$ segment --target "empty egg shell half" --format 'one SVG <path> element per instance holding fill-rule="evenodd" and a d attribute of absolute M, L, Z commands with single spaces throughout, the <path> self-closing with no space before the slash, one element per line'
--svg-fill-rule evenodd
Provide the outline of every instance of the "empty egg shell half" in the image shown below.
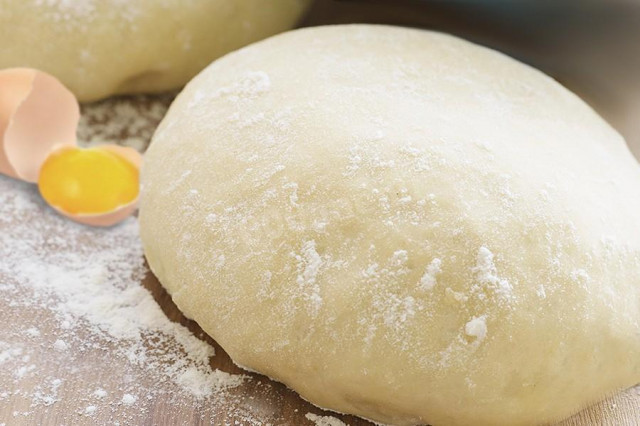
<path fill-rule="evenodd" d="M 34 69 L 24 68 L 0 69 L 0 173 L 32 183 L 37 182 L 41 166 L 52 151 L 67 146 L 76 146 L 76 129 L 79 121 L 80 113 L 78 102 L 72 93 L 54 77 Z"/>
<path fill-rule="evenodd" d="M 52 152 L 42 166 L 38 184 L 41 195 L 50 206 L 60 214 L 74 221 L 87 225 L 103 227 L 111 226 L 127 218 L 137 209 L 139 196 L 139 171 L 143 157 L 135 149 L 113 145 L 102 145 L 90 148 L 65 147 Z"/>

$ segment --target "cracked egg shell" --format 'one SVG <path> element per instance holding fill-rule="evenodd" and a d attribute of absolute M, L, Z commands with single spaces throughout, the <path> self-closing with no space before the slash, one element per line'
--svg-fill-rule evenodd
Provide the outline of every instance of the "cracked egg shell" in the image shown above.
<path fill-rule="evenodd" d="M 55 78 L 37 70 L 25 68 L 0 69 L 0 173 L 29 182 L 37 182 L 40 167 L 51 152 L 64 146 L 76 146 L 76 130 L 80 115 L 79 105 L 73 94 Z"/>

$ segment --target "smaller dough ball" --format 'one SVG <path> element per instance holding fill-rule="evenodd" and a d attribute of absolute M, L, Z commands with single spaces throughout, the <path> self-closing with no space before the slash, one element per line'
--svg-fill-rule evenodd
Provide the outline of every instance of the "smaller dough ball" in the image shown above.
<path fill-rule="evenodd" d="M 117 94 L 160 92 L 180 87 L 214 59 L 250 43 L 291 28 L 309 4 L 309 0 L 81 0 L 0 0 L 0 68 L 30 67 L 42 70 L 56 76 L 82 101 L 90 101 Z"/>

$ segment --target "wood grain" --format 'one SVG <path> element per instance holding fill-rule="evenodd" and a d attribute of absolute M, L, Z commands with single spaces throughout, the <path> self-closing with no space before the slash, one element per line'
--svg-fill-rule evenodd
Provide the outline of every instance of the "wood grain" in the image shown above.
<path fill-rule="evenodd" d="M 640 152 L 640 55 L 635 54 L 640 36 L 640 11 L 631 3 L 598 11 L 597 32 L 593 26 L 593 16 L 582 10 L 577 14 L 534 19 L 535 11 L 523 17 L 521 11 L 498 11 L 481 2 L 432 2 L 405 0 L 391 1 L 341 1 L 319 0 L 306 18 L 304 25 L 358 22 L 367 22 L 414 26 L 448 31 L 507 52 L 546 71 L 583 96 L 627 137 L 634 152 Z M 122 406 L 115 404 L 89 418 L 78 413 L 78 404 L 89 400 L 90 384 L 98 384 L 114 392 L 121 391 L 121 378 L 128 367 L 109 356 L 109 351 L 116 348 L 106 345 L 103 351 L 74 354 L 74 361 L 84 380 L 68 384 L 60 401 L 50 406 L 33 408 L 26 399 L 11 396 L 0 399 L 0 422 L 12 425 L 57 425 L 112 424 L 116 418 L 123 424 L 165 425 L 246 424 L 301 425 L 312 423 L 304 417 L 308 412 L 334 416 L 353 426 L 371 424 L 362 419 L 325 412 L 304 401 L 293 391 L 260 375 L 248 374 L 254 379 L 231 391 L 230 395 L 206 412 L 168 396 L 154 399 L 142 417 L 122 417 Z M 558 424 L 558 426 L 630 426 L 640 424 L 640 396 L 632 389 L 611 397 Z M 226 353 L 193 322 L 183 316 L 154 277 L 150 273 L 142 283 L 150 292 L 169 318 L 186 326 L 196 335 L 215 347 L 216 356 L 211 359 L 212 367 L 231 373 L 246 374 L 232 363 Z M 17 309 L 10 300 L 0 299 L 0 322 L 4 324 L 0 330 L 5 334 L 29 321 L 43 324 L 42 334 L 47 336 L 48 312 L 35 309 Z M 47 374 L 55 377 L 60 363 L 59 355 L 42 347 L 30 362 L 51 366 Z M 14 382 L 0 380 L 0 391 L 5 390 L 11 394 L 21 391 Z M 36 386 L 42 376 L 20 382 L 20 387 Z M 33 412 L 31 416 L 21 416 L 21 412 Z M 144 382 L 151 388 L 157 384 Z"/>

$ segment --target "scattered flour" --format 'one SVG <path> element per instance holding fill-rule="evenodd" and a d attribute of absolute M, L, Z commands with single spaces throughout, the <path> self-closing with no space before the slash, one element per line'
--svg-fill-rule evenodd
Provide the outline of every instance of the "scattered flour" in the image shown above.
<path fill-rule="evenodd" d="M 61 352 L 66 351 L 68 347 L 66 343 L 62 340 L 59 339 L 54 342 L 54 349 Z"/>
<path fill-rule="evenodd" d="M 11 348 L 6 342 L 0 342 L 0 366 L 7 361 L 22 354 L 22 349 L 16 346 Z M 4 350 L 3 348 L 4 345 Z"/>
<path fill-rule="evenodd" d="M 53 337 L 48 346 L 59 353 L 64 353 L 64 368 L 73 376 L 74 354 L 107 344 L 115 345 L 112 355 L 157 376 L 156 381 L 173 383 L 195 399 L 203 399 L 240 385 L 245 378 L 209 368 L 209 358 L 215 354 L 211 346 L 192 335 L 189 330 L 167 318 L 148 290 L 139 284 L 146 273 L 136 219 L 132 218 L 120 225 L 109 229 L 90 228 L 75 224 L 55 214 L 39 199 L 37 188 L 0 176 L 0 279 L 3 299 L 10 300 L 13 308 L 45 310 L 52 314 L 54 321 L 37 327 L 28 326 L 13 335 L 3 336 L 22 339 L 16 343 L 0 342 L 0 364 L 13 363 L 13 381 L 38 376 L 41 366 L 25 352 L 27 347 L 33 348 L 33 338 L 45 341 Z M 58 401 L 57 391 L 63 381 L 57 380 L 37 385 L 32 392 L 32 406 L 50 406 Z M 104 399 L 108 394 L 102 388 L 92 392 L 95 399 Z M 126 394 L 122 401 L 125 405 L 133 403 L 131 394 Z"/>
<path fill-rule="evenodd" d="M 494 255 L 486 246 L 481 246 L 478 251 L 477 256 L 477 261 L 476 265 L 472 270 L 478 283 L 482 286 L 486 286 L 500 296 L 507 298 L 511 297 L 512 291 L 512 285 L 505 279 L 501 278 L 498 274 L 494 261 Z M 475 290 L 479 290 L 477 286 Z"/>
<path fill-rule="evenodd" d="M 61 379 L 50 379 L 44 384 L 36 386 L 32 399 L 31 407 L 42 406 L 50 406 L 58 401 L 58 391 L 62 384 L 63 383 Z"/>
<path fill-rule="evenodd" d="M 90 104 L 82 105 L 82 113 L 78 128 L 79 144 L 86 146 L 91 146 L 103 143 L 116 143 L 142 151 L 145 149 L 154 131 L 166 112 L 173 97 L 173 94 L 157 96 L 143 96 L 127 97 L 110 99 Z"/>
<path fill-rule="evenodd" d="M 398 268 L 403 269 L 405 264 L 408 262 L 408 252 L 405 250 L 396 250 L 391 257 L 390 262 L 390 266 Z"/>
<path fill-rule="evenodd" d="M 431 290 L 437 283 L 437 275 L 441 273 L 441 267 L 442 263 L 440 259 L 434 258 L 431 263 L 427 266 L 426 270 L 420 281 L 419 288 L 424 291 Z"/>
<path fill-rule="evenodd" d="M 134 404 L 137 400 L 138 399 L 136 396 L 126 393 L 128 394 L 124 394 L 121 401 L 123 404 L 130 405 Z"/>
<path fill-rule="evenodd" d="M 77 19 L 85 19 L 90 16 L 95 12 L 95 5 L 94 0 L 85 0 L 81 1 L 71 0 L 34 0 L 34 5 L 37 7 L 47 6 L 55 15 L 56 20 L 66 20 L 74 18 Z"/>
<path fill-rule="evenodd" d="M 391 294 L 386 299 L 382 308 L 384 312 L 383 317 L 384 323 L 389 327 L 394 329 L 399 332 L 406 321 L 414 316 L 416 311 L 416 301 L 413 297 L 409 296 L 402 298 Z"/>
<path fill-rule="evenodd" d="M 321 257 L 316 250 L 316 242 L 312 240 L 303 243 L 300 255 L 294 254 L 298 264 L 298 272 L 297 281 L 298 287 L 302 290 L 304 297 L 309 301 L 311 314 L 316 316 L 323 302 L 320 292 L 320 288 L 316 281 L 317 276 L 324 263 Z"/>
<path fill-rule="evenodd" d="M 107 396 L 108 393 L 103 389 L 102 388 L 98 388 L 93 392 L 93 396 L 99 399 L 101 399 Z"/>
<path fill-rule="evenodd" d="M 486 319 L 485 315 L 480 317 L 476 317 L 466 323 L 465 328 L 465 332 L 468 336 L 476 338 L 476 342 L 480 342 L 484 340 L 487 335 L 487 330 Z"/>
<path fill-rule="evenodd" d="M 185 401 L 205 415 L 216 418 L 215 400 L 233 399 L 228 391 L 248 380 L 247 376 L 230 374 L 210 368 L 210 358 L 215 354 L 212 346 L 196 337 L 185 327 L 168 319 L 151 294 L 141 283 L 146 274 L 137 221 L 134 217 L 113 228 L 101 229 L 82 226 L 60 217 L 43 203 L 35 186 L 0 176 L 0 312 L 3 320 L 11 326 L 0 328 L 0 399 L 30 410 L 15 410 L 14 417 L 28 417 L 62 404 L 70 415 L 96 416 L 103 412 L 109 413 L 116 424 L 134 424 L 142 422 L 153 398 L 165 394 L 164 401 Z M 169 95 L 155 101 L 142 97 L 117 99 L 84 106 L 79 135 L 82 145 L 117 141 L 142 150 L 172 99 Z M 104 380 L 96 366 L 103 364 L 118 366 L 118 374 Z M 66 386 L 75 391 L 80 386 L 87 386 L 85 397 L 64 398 Z M 232 416 L 255 421 L 243 408 Z M 64 424 L 80 424 L 77 418 L 67 417 Z M 119 402 L 110 395 L 123 395 Z M 60 377 L 47 376 L 55 371 Z"/>
<path fill-rule="evenodd" d="M 37 328 L 33 327 L 31 327 L 26 330 L 25 329 L 25 334 L 30 337 L 38 337 L 40 336 L 40 332 Z"/>
<path fill-rule="evenodd" d="M 59 25 L 64 25 L 70 28 L 81 28 L 85 37 L 88 29 L 100 12 L 99 5 L 104 2 L 101 0 L 31 0 L 32 5 L 37 13 L 46 14 Z M 138 3 L 125 0 L 109 0 L 108 3 L 111 8 L 117 11 L 119 18 L 125 21 L 132 22 L 136 16 L 140 14 L 140 9 Z M 89 52 L 84 50 L 83 55 L 88 56 Z"/>
<path fill-rule="evenodd" d="M 244 74 L 239 80 L 232 84 L 221 88 L 212 93 L 206 93 L 202 91 L 196 92 L 189 104 L 189 108 L 193 109 L 194 113 L 202 109 L 202 104 L 213 98 L 227 97 L 234 102 L 240 102 L 244 100 L 251 99 L 270 90 L 271 84 L 271 80 L 268 74 L 262 71 L 252 71 Z"/>
<path fill-rule="evenodd" d="M 313 422 L 317 426 L 349 426 L 339 419 L 332 416 L 320 416 L 309 412 L 304 416 L 309 420 Z"/>

